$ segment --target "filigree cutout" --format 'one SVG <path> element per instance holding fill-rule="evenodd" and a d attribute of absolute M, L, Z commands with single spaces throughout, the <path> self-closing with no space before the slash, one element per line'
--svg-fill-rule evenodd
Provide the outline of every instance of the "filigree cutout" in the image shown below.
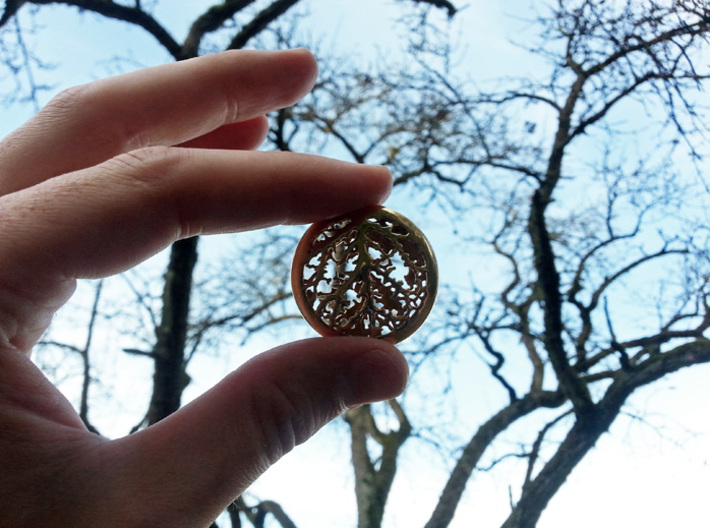
<path fill-rule="evenodd" d="M 348 335 L 376 337 L 398 342 L 411 335 L 423 322 L 428 315 L 434 302 L 438 281 L 437 267 L 433 252 L 427 240 L 418 228 L 401 214 L 386 208 L 377 206 L 356 211 L 345 216 L 311 226 L 298 245 L 292 271 L 292 283 L 295 299 L 306 320 L 321 335 Z"/>

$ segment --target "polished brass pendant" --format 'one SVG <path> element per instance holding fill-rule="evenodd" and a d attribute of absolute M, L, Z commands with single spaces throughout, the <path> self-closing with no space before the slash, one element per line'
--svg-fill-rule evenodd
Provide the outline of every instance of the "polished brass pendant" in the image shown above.
<path fill-rule="evenodd" d="M 379 206 L 373 206 L 356 211 L 334 219 L 313 224 L 306 232 L 297 247 L 292 269 L 292 286 L 295 299 L 303 316 L 318 333 L 324 336 L 348 335 L 381 338 L 396 343 L 412 335 L 426 319 L 434 303 L 438 284 L 437 264 L 431 246 L 421 231 L 409 220 L 398 212 Z"/>

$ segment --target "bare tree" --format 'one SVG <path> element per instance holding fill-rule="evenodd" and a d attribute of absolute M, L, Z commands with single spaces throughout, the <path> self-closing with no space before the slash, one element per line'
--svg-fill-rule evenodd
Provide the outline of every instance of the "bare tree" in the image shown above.
<path fill-rule="evenodd" d="M 559 410 L 514 456 L 527 461 L 527 469 L 505 527 L 533 527 L 553 495 L 614 420 L 634 391 L 680 369 L 710 361 L 710 347 L 704 336 L 710 324 L 707 300 L 707 229 L 685 206 L 694 199 L 707 206 L 707 187 L 697 163 L 707 130 L 698 94 L 709 78 L 700 54 L 708 50 L 710 12 L 704 2 L 608 2 L 601 0 L 560 1 L 536 20 L 540 44 L 528 50 L 546 63 L 537 77 L 505 78 L 495 90 L 475 90 L 451 76 L 448 45 L 433 41 L 436 31 L 423 16 L 414 27 L 410 61 L 402 71 L 331 71 L 304 106 L 284 111 L 272 134 L 281 149 L 298 144 L 293 131 L 307 129 L 310 142 L 314 134 L 359 162 L 382 163 L 393 169 L 395 183 L 440 200 L 455 218 L 456 229 L 489 258 L 497 260 L 509 277 L 499 289 L 473 283 L 472 291 L 452 294 L 437 329 L 430 328 L 429 344 L 413 351 L 413 357 L 430 357 L 469 342 L 487 361 L 509 402 L 476 429 L 462 450 L 425 528 L 449 527 L 473 471 L 485 469 L 483 454 L 513 425 L 544 409 Z M 367 410 L 350 417 L 358 498 L 386 494 L 370 464 L 365 436 L 379 443 L 383 436 Z M 655 330 L 621 316 L 628 309 L 641 313 L 656 305 Z M 506 366 L 528 362 L 529 381 L 504 375 Z M 563 440 L 541 457 L 541 447 L 553 430 L 563 430 Z M 488 212 L 487 229 L 475 228 L 467 209 Z M 381 526 L 381 517 L 367 518 L 361 509 L 360 527 Z M 667 280 L 669 271 L 683 280 L 674 287 Z M 620 130 L 625 113 L 631 122 Z M 456 198 L 454 188 L 468 198 Z M 644 122 L 633 122 L 641 112 Z"/>
<path fill-rule="evenodd" d="M 24 39 L 33 31 L 33 27 L 22 27 L 18 20 L 19 13 L 30 10 L 30 16 L 46 5 L 63 5 L 137 27 L 149 34 L 177 61 L 196 57 L 206 49 L 213 50 L 214 44 L 209 42 L 211 35 L 228 33 L 230 37 L 227 45 L 220 49 L 240 49 L 256 38 L 292 8 L 299 4 L 301 0 L 231 0 L 211 6 L 194 20 L 183 42 L 179 42 L 153 13 L 154 3 L 132 2 L 81 0 L 56 1 L 52 0 L 15 0 L 6 2 L 0 18 L 0 60 L 15 78 L 15 86 L 8 102 L 29 101 L 37 105 L 39 91 L 49 88 L 35 81 L 34 70 L 48 66 L 31 53 Z M 145 418 L 135 429 L 156 423 L 180 408 L 184 388 L 190 383 L 186 370 L 188 362 L 208 329 L 237 322 L 243 325 L 258 315 L 268 312 L 269 307 L 286 296 L 279 292 L 258 306 L 240 312 L 232 308 L 229 314 L 216 321 L 205 319 L 195 325 L 190 349 L 190 307 L 194 286 L 194 274 L 199 255 L 197 237 L 177 242 L 172 246 L 165 274 L 160 310 L 155 316 L 155 339 L 150 350 L 129 349 L 128 352 L 149 357 L 154 363 L 152 395 Z M 432 5 L 445 10 L 451 17 L 456 10 L 453 4 L 444 0 L 410 0 L 411 4 Z M 275 507 L 262 507 L 252 521 L 255 526 L 262 525 L 265 513 L 272 513 L 277 520 L 288 519 Z M 84 349 L 76 351 L 83 355 L 85 366 L 85 391 L 87 395 L 90 380 L 88 376 L 88 357 L 89 343 Z M 88 335 L 93 331 L 93 316 Z M 143 293 L 137 292 L 138 302 Z M 88 411 L 82 413 L 85 420 Z"/>
<path fill-rule="evenodd" d="M 98 281 L 96 287 L 87 325 L 86 337 L 83 346 L 78 346 L 61 341 L 56 341 L 45 337 L 38 345 L 41 347 L 50 347 L 68 351 L 79 356 L 81 363 L 81 393 L 80 393 L 78 414 L 88 429 L 93 433 L 100 434 L 89 418 L 90 390 L 92 383 L 92 371 L 91 350 L 93 341 L 94 331 L 99 323 L 101 294 L 103 286 L 103 281 Z"/>
<path fill-rule="evenodd" d="M 406 346 L 414 370 L 465 348 L 475 351 L 486 363 L 504 401 L 501 408 L 465 433 L 468 440 L 456 450 L 450 474 L 425 528 L 449 527 L 475 473 L 488 470 L 504 459 L 515 458 L 523 464 L 504 527 L 532 527 L 573 470 L 617 418 L 633 392 L 683 368 L 710 362 L 708 292 L 708 231 L 696 210 L 707 205 L 708 192 L 702 169 L 703 144 L 708 138 L 700 95 L 710 73 L 700 57 L 709 50 L 710 10 L 699 0 L 558 0 L 529 24 L 538 32 L 526 49 L 539 66 L 525 78 L 501 77 L 490 89 L 457 76 L 445 27 L 432 22 L 432 13 L 455 14 L 452 3 L 424 0 L 407 23 L 412 37 L 405 66 L 389 63 L 363 70 L 339 58 L 322 57 L 322 73 L 314 92 L 300 105 L 274 115 L 269 138 L 276 149 L 338 153 L 358 162 L 386 164 L 394 174 L 397 191 L 447 214 L 460 245 L 472 249 L 466 265 L 474 271 L 483 261 L 494 263 L 500 274 L 472 273 L 471 286 L 447 285 L 429 327 Z M 187 381 L 186 366 L 197 350 L 224 329 L 246 335 L 293 316 L 283 266 L 292 238 L 288 233 L 264 244 L 256 273 L 247 267 L 224 283 L 225 269 L 194 280 L 198 253 L 197 240 L 183 241 L 172 248 L 159 312 L 154 315 L 155 339 L 148 350 L 131 350 L 155 361 L 154 392 L 145 426 L 178 409 Z M 406 401 L 352 410 L 345 418 L 350 434 L 359 528 L 383 527 L 385 510 L 404 447 L 422 428 Z M 140 2 L 58 2 L 136 25 L 152 35 L 177 60 L 195 56 L 228 34 L 229 47 L 242 47 L 268 28 L 299 1 L 229 1 L 212 7 L 194 21 L 184 43 L 177 43 Z M 268 515 L 283 526 L 294 526 L 281 507 L 268 500 L 249 507 L 242 498 L 229 512 L 234 527 L 244 520 L 261 527 Z M 531 424 L 515 452 L 500 446 L 502 437 L 518 424 Z M 48 2 L 7 3 L 0 24 L 6 32 L 23 4 L 39 6 Z M 497 447 L 505 453 L 491 462 L 489 454 Z M 243 288 L 259 293 L 244 301 Z M 195 305 L 195 290 L 207 294 Z"/>

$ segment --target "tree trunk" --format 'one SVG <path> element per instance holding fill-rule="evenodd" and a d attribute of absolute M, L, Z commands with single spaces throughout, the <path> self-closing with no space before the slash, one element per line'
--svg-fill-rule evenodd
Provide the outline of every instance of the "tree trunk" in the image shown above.
<path fill-rule="evenodd" d="M 154 350 L 155 369 L 153 378 L 154 387 L 147 417 L 148 426 L 153 424 L 173 413 L 180 407 L 182 393 L 189 382 L 184 355 L 188 327 L 189 307 L 192 285 L 192 277 L 197 258 L 197 237 L 176 242 L 172 247 L 170 258 L 165 277 L 162 316 L 160 324 L 156 330 L 156 344 Z"/>
<path fill-rule="evenodd" d="M 389 404 L 397 417 L 400 425 L 398 430 L 385 433 L 377 428 L 370 406 L 365 406 L 349 411 L 346 416 L 346 420 L 350 427 L 351 435 L 352 462 L 355 474 L 355 490 L 358 509 L 358 528 L 381 528 L 387 501 L 397 470 L 397 461 L 400 449 L 411 434 L 411 426 L 402 409 L 396 401 L 392 400 Z M 367 446 L 369 437 L 383 447 L 379 459 L 379 466 L 373 461 Z"/>
<path fill-rule="evenodd" d="M 554 408 L 563 404 L 566 400 L 561 393 L 547 392 L 536 394 L 531 393 L 520 399 L 515 401 L 492 417 L 479 428 L 463 451 L 451 473 L 437 504 L 424 528 L 447 528 L 453 519 L 457 508 L 467 484 L 485 451 L 497 436 L 507 429 L 518 420 L 541 408 Z"/>
<path fill-rule="evenodd" d="M 634 391 L 682 368 L 697 364 L 710 362 L 710 340 L 699 339 L 662 354 L 652 355 L 647 360 L 625 372 L 618 372 L 601 401 L 584 413 L 578 413 L 577 420 L 556 452 L 534 480 L 525 485 L 520 500 L 501 528 L 534 528 L 546 507 L 574 469 L 608 429 L 619 414 L 623 405 Z"/>

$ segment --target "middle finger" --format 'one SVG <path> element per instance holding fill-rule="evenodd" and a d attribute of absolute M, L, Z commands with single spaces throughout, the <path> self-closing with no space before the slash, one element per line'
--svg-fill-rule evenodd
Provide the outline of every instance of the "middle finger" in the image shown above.
<path fill-rule="evenodd" d="M 278 52 L 232 51 L 152 68 L 98 81 L 63 92 L 52 101 L 26 125 L 7 138 L 0 146 L 0 195 L 28 187 L 52 177 L 92 166 L 123 153 L 142 147 L 160 145 L 174 145 L 190 141 L 228 124 L 249 120 L 270 111 L 293 104 L 306 94 L 312 87 L 317 71 L 313 56 L 303 49 Z"/>

